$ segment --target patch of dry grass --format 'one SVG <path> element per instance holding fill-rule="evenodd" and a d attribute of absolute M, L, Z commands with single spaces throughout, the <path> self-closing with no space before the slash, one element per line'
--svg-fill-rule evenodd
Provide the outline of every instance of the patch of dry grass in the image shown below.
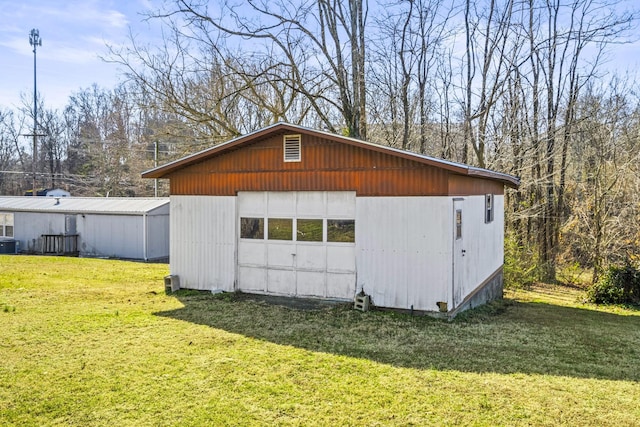
<path fill-rule="evenodd" d="M 640 421 L 640 373 L 637 368 L 640 348 L 640 318 L 638 311 L 583 305 L 578 289 L 544 286 L 509 293 L 506 300 L 464 315 L 452 322 L 380 312 L 361 313 L 344 307 L 299 310 L 223 295 L 184 291 L 165 296 L 162 279 L 167 272 L 167 265 L 84 259 L 0 256 L 0 309 L 0 360 L 0 418 L 5 425 L 480 425 L 637 425 Z"/>

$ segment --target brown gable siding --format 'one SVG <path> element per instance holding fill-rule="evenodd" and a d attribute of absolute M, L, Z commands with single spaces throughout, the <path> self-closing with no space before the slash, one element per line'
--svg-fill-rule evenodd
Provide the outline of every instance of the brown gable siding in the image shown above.
<path fill-rule="evenodd" d="M 504 194 L 504 183 L 494 181 L 470 177 L 455 174 L 451 173 L 449 177 L 448 194 L 452 196 L 480 195 L 485 194 Z"/>
<path fill-rule="evenodd" d="M 453 190 L 457 196 L 469 191 L 480 191 L 467 194 L 502 193 L 502 183 L 489 182 L 485 185 L 486 180 L 477 178 L 466 178 L 467 181 L 452 180 L 453 174 L 447 170 L 419 163 L 408 159 L 333 141 L 314 135 L 302 134 L 301 162 L 283 162 L 283 133 L 277 133 L 214 156 L 201 162 L 187 166 L 167 175 L 170 180 L 170 190 L 172 195 L 235 195 L 239 191 L 355 191 L 360 196 L 415 196 L 428 195 L 439 196 L 448 195 Z M 490 186 L 495 191 L 485 191 Z"/>

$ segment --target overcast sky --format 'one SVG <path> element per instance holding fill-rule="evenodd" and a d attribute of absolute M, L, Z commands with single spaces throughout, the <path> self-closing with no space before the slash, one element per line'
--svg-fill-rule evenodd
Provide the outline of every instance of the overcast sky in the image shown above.
<path fill-rule="evenodd" d="M 33 95 L 33 49 L 29 43 L 29 34 L 32 28 L 38 28 L 43 45 L 37 47 L 37 90 L 44 98 L 47 108 L 63 108 L 70 94 L 95 83 L 110 90 L 119 80 L 118 66 L 104 62 L 98 57 L 106 53 L 106 44 L 118 45 L 126 42 L 130 29 L 137 35 L 145 38 L 154 36 L 150 26 L 144 22 L 141 13 L 159 4 L 158 0 L 0 0 L 0 107 L 13 108 L 21 106 L 20 95 L 25 95 L 30 99 Z"/>
<path fill-rule="evenodd" d="M 106 44 L 119 45 L 126 43 L 130 29 L 141 41 L 159 40 L 159 31 L 144 20 L 144 12 L 158 7 L 163 0 L 0 0 L 0 108 L 15 108 L 21 105 L 21 94 L 31 99 L 33 95 L 33 49 L 29 43 L 29 33 L 34 27 L 39 30 L 43 45 L 37 48 L 37 78 L 38 92 L 43 96 L 47 108 L 63 108 L 72 93 L 95 84 L 111 90 L 120 79 L 118 67 L 114 64 L 105 63 L 98 57 L 107 53 Z M 640 43 L 617 46 L 608 66 L 619 71 L 629 70 L 636 71 L 640 64 Z M 620 5 L 627 7 L 639 0 L 620 0 Z"/>

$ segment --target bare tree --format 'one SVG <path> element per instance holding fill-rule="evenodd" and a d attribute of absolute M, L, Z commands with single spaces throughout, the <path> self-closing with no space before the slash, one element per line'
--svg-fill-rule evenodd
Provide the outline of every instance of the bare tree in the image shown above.
<path fill-rule="evenodd" d="M 465 28 L 465 73 L 463 77 L 464 99 L 463 107 L 464 119 L 465 141 L 470 144 L 474 154 L 474 162 L 483 167 L 487 166 L 486 151 L 488 133 L 488 126 L 493 108 L 503 94 L 506 78 L 510 74 L 512 65 L 507 48 L 511 33 L 514 1 L 508 1 L 501 7 L 493 0 L 489 1 L 485 10 L 477 10 L 473 2 L 467 0 L 465 4 L 464 18 Z M 517 50 L 519 46 L 511 46 L 512 50 Z M 470 159 L 462 158 L 466 163 Z"/>
<path fill-rule="evenodd" d="M 146 162 L 147 156 L 144 135 L 145 123 L 141 121 L 145 116 L 139 112 L 136 103 L 137 97 L 122 86 L 109 90 L 102 89 L 95 85 L 90 88 L 79 91 L 72 96 L 64 114 L 67 131 L 65 135 L 67 157 L 65 163 L 67 176 L 72 179 L 72 189 L 75 194 L 96 196 L 135 196 L 144 184 L 140 180 L 140 171 L 145 167 L 152 167 L 153 163 Z"/>
<path fill-rule="evenodd" d="M 575 103 L 579 95 L 580 88 L 597 76 L 595 72 L 604 51 L 612 40 L 619 40 L 619 36 L 629 30 L 633 21 L 633 15 L 626 13 L 620 15 L 602 12 L 609 10 L 612 4 L 606 1 L 577 0 L 566 6 L 558 0 L 548 0 L 542 10 L 547 21 L 545 26 L 546 36 L 542 42 L 537 44 L 531 54 L 536 60 L 544 79 L 546 119 L 544 129 L 545 139 L 543 189 L 543 198 L 540 231 L 540 257 L 543 279 L 552 281 L 555 277 L 555 267 L 558 248 L 558 235 L 564 209 L 564 172 L 567 166 L 566 152 L 573 122 Z M 564 127 L 564 144 L 561 148 L 561 171 L 556 170 L 557 146 L 560 127 Z M 590 47 L 596 51 L 590 55 L 588 62 L 583 59 L 585 52 Z M 561 114 L 561 108 L 565 108 L 565 115 Z"/>
<path fill-rule="evenodd" d="M 211 135 L 227 137 L 241 132 L 228 117 L 228 106 L 242 98 L 248 103 L 238 106 L 238 116 L 247 116 L 241 108 L 255 105 L 272 114 L 266 119 L 272 122 L 286 118 L 294 122 L 303 121 L 311 110 L 328 130 L 337 131 L 334 111 L 338 111 L 348 134 L 357 137 L 366 137 L 365 4 L 360 0 L 341 1 L 325 0 L 294 5 L 286 2 L 249 2 L 250 11 L 230 3 L 221 3 L 219 8 L 209 7 L 206 2 L 175 0 L 174 7 L 153 15 L 169 25 L 169 35 L 165 40 L 166 45 L 158 52 L 139 46 L 132 40 L 132 47 L 123 51 L 112 50 L 110 60 L 126 65 L 128 75 L 166 104 L 159 103 L 161 107 L 186 117 L 190 121 L 211 127 Z M 237 50 L 237 45 L 243 45 L 243 54 Z"/>
<path fill-rule="evenodd" d="M 605 266 L 612 262 L 628 260 L 630 255 L 636 253 L 640 245 L 640 228 L 637 219 L 639 213 L 638 182 L 640 140 L 638 136 L 638 99 L 635 100 L 635 108 L 629 98 L 628 84 L 615 78 L 607 85 L 597 88 L 590 85 L 583 96 L 576 103 L 575 113 L 577 120 L 574 126 L 575 131 L 572 140 L 571 154 L 576 160 L 576 165 L 568 170 L 573 184 L 568 195 L 573 203 L 569 219 L 562 231 L 570 256 L 581 264 L 592 268 L 592 282 L 596 282 Z"/>
<path fill-rule="evenodd" d="M 64 123 L 59 114 L 53 110 L 41 109 L 41 114 L 39 120 L 41 135 L 40 139 L 39 164 L 42 165 L 40 171 L 43 177 L 48 175 L 48 180 L 45 180 L 43 185 L 50 188 L 54 188 L 60 185 L 61 178 L 63 173 L 62 167 L 62 163 L 66 155 L 64 142 L 62 138 L 64 131 Z"/>
<path fill-rule="evenodd" d="M 23 185 L 25 182 L 26 175 L 31 170 L 27 152 L 23 144 L 24 140 L 23 135 L 27 133 L 25 121 L 26 117 L 18 111 L 17 113 L 11 110 L 0 110 L 0 155 L 0 174 L 2 174 L 2 179 L 0 185 L 0 190 L 7 194 L 22 194 L 27 187 Z"/>

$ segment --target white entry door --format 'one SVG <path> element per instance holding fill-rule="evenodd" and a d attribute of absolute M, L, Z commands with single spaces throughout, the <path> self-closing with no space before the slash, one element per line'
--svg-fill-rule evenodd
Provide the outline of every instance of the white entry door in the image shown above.
<path fill-rule="evenodd" d="M 242 291 L 297 296 L 311 296 L 340 299 L 352 299 L 355 291 L 355 192 L 238 192 L 238 289 Z"/>
<path fill-rule="evenodd" d="M 466 251 L 464 243 L 465 231 L 464 223 L 463 203 L 463 199 L 454 199 L 453 216 L 454 216 L 453 239 L 453 299 L 454 309 L 462 302 L 462 298 L 464 286 L 466 265 L 465 261 Z"/>

